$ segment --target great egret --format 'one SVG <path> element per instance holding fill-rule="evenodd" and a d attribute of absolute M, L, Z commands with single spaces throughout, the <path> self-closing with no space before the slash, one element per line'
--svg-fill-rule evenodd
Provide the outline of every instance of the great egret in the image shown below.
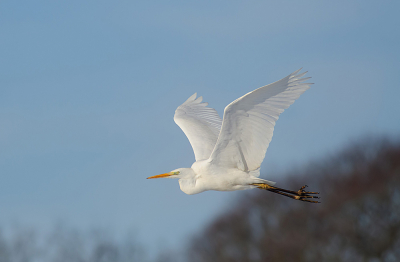
<path fill-rule="evenodd" d="M 308 72 L 300 73 L 300 69 L 280 80 L 259 88 L 237 99 L 228 105 L 224 111 L 223 122 L 213 108 L 205 107 L 209 104 L 202 101 L 202 97 L 196 98 L 196 92 L 175 110 L 174 120 L 186 135 L 194 151 L 196 162 L 189 168 L 179 168 L 167 173 L 150 177 L 147 179 L 162 178 L 178 178 L 181 190 L 187 194 L 196 194 L 207 190 L 230 191 L 257 188 L 266 190 L 299 200 L 314 203 L 319 203 L 309 198 L 318 198 L 318 192 L 310 192 L 304 191 L 305 185 L 297 191 L 293 191 L 274 187 L 275 182 L 259 178 L 261 164 L 273 135 L 275 123 L 278 119 L 280 114 L 293 103 L 303 93 L 310 88 L 311 83 L 303 83 L 308 78 L 301 78 Z"/>

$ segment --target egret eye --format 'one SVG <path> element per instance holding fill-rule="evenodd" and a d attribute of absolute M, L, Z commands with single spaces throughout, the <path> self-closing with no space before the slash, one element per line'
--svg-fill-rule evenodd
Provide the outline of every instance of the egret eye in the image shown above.
<path fill-rule="evenodd" d="M 175 175 L 179 175 L 180 173 L 180 171 L 176 171 L 172 173 Z"/>

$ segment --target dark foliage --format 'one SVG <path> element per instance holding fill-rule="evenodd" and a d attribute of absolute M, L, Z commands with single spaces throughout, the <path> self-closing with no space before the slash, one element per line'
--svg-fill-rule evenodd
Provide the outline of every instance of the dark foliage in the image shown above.
<path fill-rule="evenodd" d="M 259 190 L 253 194 L 248 194 L 228 213 L 220 217 L 207 227 L 201 235 L 193 239 L 188 250 L 188 261 L 197 262 L 279 261 L 400 261 L 400 144 L 383 140 L 373 142 L 369 141 L 355 145 L 333 157 L 314 163 L 303 169 L 287 176 L 285 181 L 279 181 L 278 186 L 296 190 L 305 183 L 309 183 L 310 188 L 321 192 L 321 204 L 313 204 L 297 201 L 269 192 Z"/>

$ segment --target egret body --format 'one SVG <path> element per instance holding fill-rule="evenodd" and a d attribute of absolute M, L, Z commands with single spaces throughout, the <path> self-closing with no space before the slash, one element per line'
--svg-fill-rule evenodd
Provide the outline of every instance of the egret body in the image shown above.
<path fill-rule="evenodd" d="M 302 201 L 319 203 L 308 199 L 318 197 L 314 195 L 319 193 L 304 191 L 305 185 L 297 191 L 293 191 L 275 187 L 274 182 L 259 178 L 260 172 L 260 166 L 265 156 L 267 149 L 272 138 L 275 124 L 281 113 L 293 103 L 303 93 L 310 88 L 311 83 L 303 83 L 309 78 L 302 78 L 307 72 L 301 73 L 297 71 L 276 82 L 259 88 L 242 96 L 226 106 L 222 120 L 214 109 L 207 107 L 208 103 L 202 102 L 202 97 L 197 97 L 196 93 L 190 97 L 175 110 L 174 120 L 186 135 L 193 149 L 196 161 L 190 168 L 179 168 L 168 173 L 150 177 L 147 179 L 160 178 L 178 178 L 180 187 L 183 192 L 190 195 L 209 190 L 224 191 L 231 191 L 258 188 L 263 189 Z"/>

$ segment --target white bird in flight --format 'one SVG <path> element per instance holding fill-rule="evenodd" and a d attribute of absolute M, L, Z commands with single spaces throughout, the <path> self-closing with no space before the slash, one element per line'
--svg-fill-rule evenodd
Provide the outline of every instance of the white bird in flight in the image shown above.
<path fill-rule="evenodd" d="M 281 80 L 259 88 L 237 99 L 228 105 L 225 110 L 222 121 L 215 109 L 207 107 L 208 103 L 202 102 L 202 97 L 196 98 L 196 92 L 175 110 L 174 121 L 186 135 L 194 151 L 196 162 L 189 168 L 179 168 L 167 173 L 150 177 L 147 179 L 162 178 L 178 178 L 180 187 L 183 192 L 190 195 L 209 190 L 224 191 L 231 191 L 258 188 L 266 190 L 299 200 L 314 203 L 320 203 L 309 199 L 317 197 L 318 192 L 310 192 L 304 191 L 305 185 L 297 191 L 293 191 L 274 187 L 275 182 L 259 178 L 260 172 L 260 166 L 265 156 L 267 149 L 272 138 L 275 124 L 280 114 L 292 104 L 303 93 L 310 88 L 311 83 L 303 83 L 311 77 L 301 78 L 308 72 L 300 73 L 301 68 Z"/>

